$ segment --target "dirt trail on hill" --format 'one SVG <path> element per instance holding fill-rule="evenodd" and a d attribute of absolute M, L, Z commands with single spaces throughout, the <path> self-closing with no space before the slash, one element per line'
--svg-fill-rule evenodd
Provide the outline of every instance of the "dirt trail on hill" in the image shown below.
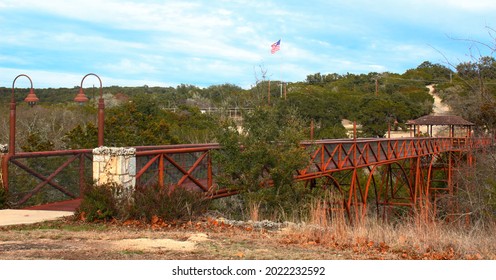
<path fill-rule="evenodd" d="M 434 111 L 430 114 L 436 116 L 441 116 L 450 115 L 451 111 L 450 107 L 446 104 L 442 102 L 442 100 L 436 93 L 435 86 L 437 86 L 433 84 L 431 85 L 425 86 L 429 89 L 429 93 L 434 99 L 433 110 Z M 448 134 L 447 129 L 447 127 L 443 126 L 433 126 L 432 130 L 433 132 L 433 136 L 446 135 Z"/>
<path fill-rule="evenodd" d="M 425 86 L 429 89 L 429 94 L 433 96 L 434 100 L 433 111 L 432 115 L 449 115 L 451 112 L 451 108 L 450 110 L 449 106 L 442 102 L 441 98 L 436 94 L 435 85 L 427 85 L 429 86 Z"/>

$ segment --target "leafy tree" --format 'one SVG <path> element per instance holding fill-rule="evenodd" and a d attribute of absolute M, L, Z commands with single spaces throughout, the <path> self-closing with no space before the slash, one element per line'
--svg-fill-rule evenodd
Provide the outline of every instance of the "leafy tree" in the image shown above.
<path fill-rule="evenodd" d="M 184 106 L 179 106 L 178 111 L 174 112 L 169 111 L 161 113 L 165 121 L 170 125 L 170 135 L 180 143 L 203 143 L 215 141 L 216 132 L 218 129 L 218 115 L 203 113 L 196 107 L 182 105 Z"/>
<path fill-rule="evenodd" d="M 396 125 L 405 128 L 404 124 L 407 120 L 419 117 L 422 111 L 420 106 L 416 106 L 407 100 L 403 95 L 396 94 L 391 96 L 381 96 L 379 97 L 371 95 L 364 97 L 359 104 L 360 110 L 357 114 L 357 120 L 362 126 L 362 130 L 363 136 L 370 137 L 383 137 L 388 129 L 388 123 L 394 130 Z"/>
<path fill-rule="evenodd" d="M 234 123 L 225 123 L 220 132 L 218 138 L 222 148 L 214 154 L 214 159 L 219 168 L 216 181 L 220 186 L 239 190 L 243 201 L 250 205 L 254 204 L 261 207 L 261 211 L 275 219 L 286 213 L 297 210 L 298 202 L 302 200 L 309 190 L 294 182 L 296 171 L 304 167 L 308 161 L 307 151 L 300 146 L 300 142 L 304 139 L 303 124 L 294 112 L 282 110 L 265 106 L 257 108 L 245 117 L 242 126 L 238 129 Z M 275 218 L 273 213 L 279 213 Z"/>
<path fill-rule="evenodd" d="M 43 139 L 41 134 L 37 131 L 32 131 L 28 136 L 26 141 L 27 143 L 21 147 L 22 150 L 26 152 L 43 151 L 49 151 L 54 149 L 54 142 L 49 139 Z"/>
<path fill-rule="evenodd" d="M 492 57 L 486 56 L 481 56 L 477 61 L 473 62 L 474 61 L 463 62 L 457 65 L 456 68 L 458 74 L 465 79 L 496 79 L 496 59 Z"/>
<path fill-rule="evenodd" d="M 284 188 L 290 188 L 293 184 L 293 178 L 295 171 L 302 168 L 306 163 L 308 155 L 299 143 L 306 137 L 302 134 L 303 122 L 293 113 L 282 112 L 269 107 L 259 107 L 250 114 L 246 116 L 242 127 L 238 130 L 233 123 L 225 123 L 220 132 L 218 138 L 222 148 L 215 156 L 216 161 L 222 166 L 222 173 L 218 181 L 226 186 L 238 189 L 244 192 L 255 192 L 264 186 L 268 186 L 270 180 L 276 194 Z"/>
<path fill-rule="evenodd" d="M 88 124 L 82 125 L 78 125 L 74 128 L 66 133 L 67 134 L 63 137 L 63 141 L 65 144 L 65 148 L 70 149 L 88 149 L 97 147 L 98 143 L 98 131 L 96 126 L 91 122 L 86 123 Z"/>
<path fill-rule="evenodd" d="M 130 102 L 108 110 L 107 117 L 105 121 L 105 141 L 106 145 L 121 147 L 126 146 L 157 145 L 176 143 L 176 139 L 170 135 L 170 126 L 160 113 L 161 111 L 155 103 L 142 99 L 135 102 Z"/>
<path fill-rule="evenodd" d="M 342 138 L 346 137 L 346 132 L 341 123 L 343 112 L 343 103 L 338 95 L 334 93 L 314 91 L 316 92 L 309 92 L 307 87 L 307 93 L 298 92 L 294 92 L 288 95 L 288 103 L 278 104 L 281 106 L 293 107 L 297 109 L 298 115 L 302 117 L 308 125 L 312 119 L 315 125 L 315 138 L 319 139 L 330 138 Z"/>
<path fill-rule="evenodd" d="M 447 67 L 440 64 L 434 64 L 428 61 L 425 61 L 419 65 L 416 69 L 410 69 L 406 71 L 403 75 L 404 78 L 416 80 L 420 80 L 424 84 L 436 83 L 444 81 L 448 81 L 453 73 L 453 71 Z"/>
<path fill-rule="evenodd" d="M 493 57 L 481 56 L 477 60 L 460 63 L 456 66 L 457 72 L 457 78 L 454 84 L 444 88 L 440 94 L 443 96 L 443 100 L 449 104 L 454 113 L 476 124 L 476 133 L 485 133 L 496 129 L 496 125 L 494 121 L 496 118 L 496 112 L 494 109 L 496 102 L 496 68 L 496 61 Z"/>
<path fill-rule="evenodd" d="M 157 145 L 175 143 L 178 141 L 170 134 L 170 126 L 167 122 L 162 113 L 163 112 L 153 98 L 149 99 L 139 96 L 131 99 L 131 101 L 115 107 L 108 108 L 105 113 L 105 130 L 104 134 L 105 140 L 105 145 L 119 147 L 126 146 Z M 84 126 L 78 125 L 67 133 L 64 138 L 67 147 L 72 148 L 93 148 L 97 146 L 97 127 L 92 123 L 88 123 Z"/>
<path fill-rule="evenodd" d="M 232 107 L 241 106 L 244 102 L 244 97 L 240 94 L 243 90 L 238 86 L 231 84 L 224 84 L 222 85 L 212 85 L 205 89 L 201 93 L 202 97 L 206 98 L 218 106 L 222 106 L 226 105 Z"/>
<path fill-rule="evenodd" d="M 323 78 L 321 74 L 322 73 L 314 73 L 316 74 L 308 75 L 307 74 L 306 82 L 309 84 L 319 84 L 323 82 Z"/>

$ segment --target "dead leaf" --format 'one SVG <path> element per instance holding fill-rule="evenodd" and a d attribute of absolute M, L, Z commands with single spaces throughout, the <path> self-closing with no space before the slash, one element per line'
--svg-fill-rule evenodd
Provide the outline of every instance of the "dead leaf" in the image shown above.
<path fill-rule="evenodd" d="M 154 215 L 153 217 L 152 215 L 151 221 L 152 226 L 153 224 L 157 224 L 160 219 L 158 216 Z"/>

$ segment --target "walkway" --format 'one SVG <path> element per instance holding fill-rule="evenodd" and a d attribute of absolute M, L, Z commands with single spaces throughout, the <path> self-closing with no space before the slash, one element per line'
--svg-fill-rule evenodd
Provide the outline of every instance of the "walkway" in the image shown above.
<path fill-rule="evenodd" d="M 81 200 L 77 199 L 78 200 L 73 200 L 54 203 L 30 207 L 23 209 L 10 209 L 0 210 L 0 227 L 4 226 L 26 224 L 32 224 L 46 221 L 55 220 L 65 217 L 72 216 L 77 208 L 80 204 Z"/>
<path fill-rule="evenodd" d="M 64 217 L 71 216 L 75 213 L 68 211 L 60 211 L 38 210 L 28 210 L 6 209 L 4 210 L 0 210 L 0 227 L 4 226 L 26 224 L 32 224 L 51 220 L 55 220 Z"/>

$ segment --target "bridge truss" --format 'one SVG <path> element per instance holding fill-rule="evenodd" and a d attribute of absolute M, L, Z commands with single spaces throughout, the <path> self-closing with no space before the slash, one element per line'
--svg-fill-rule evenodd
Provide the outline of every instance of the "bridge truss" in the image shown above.
<path fill-rule="evenodd" d="M 408 211 L 415 211 L 423 217 L 430 217 L 441 204 L 448 209 L 455 209 L 456 205 L 450 204 L 450 197 L 456 194 L 452 175 L 462 163 L 474 163 L 473 151 L 489 148 L 492 144 L 492 138 L 421 138 L 365 139 L 343 139 L 312 141 L 303 142 L 301 146 L 309 152 L 309 164 L 303 169 L 295 172 L 295 180 L 303 182 L 309 187 L 323 187 L 334 193 L 335 203 L 333 208 L 344 212 L 351 221 L 359 221 L 372 209 L 380 217 L 387 219 Z M 21 207 L 77 198 L 81 196 L 82 188 L 91 180 L 91 150 L 72 150 L 26 153 L 18 153 L 12 156 L 3 155 L 2 166 L 2 183 L 13 199 L 15 207 Z M 212 199 L 235 195 L 238 191 L 225 188 L 216 184 L 214 175 L 219 172 L 212 160 L 212 151 L 220 148 L 218 144 L 200 144 L 136 147 L 137 169 L 137 186 L 158 185 L 171 188 L 185 188 L 196 191 L 204 192 L 207 197 Z"/>

